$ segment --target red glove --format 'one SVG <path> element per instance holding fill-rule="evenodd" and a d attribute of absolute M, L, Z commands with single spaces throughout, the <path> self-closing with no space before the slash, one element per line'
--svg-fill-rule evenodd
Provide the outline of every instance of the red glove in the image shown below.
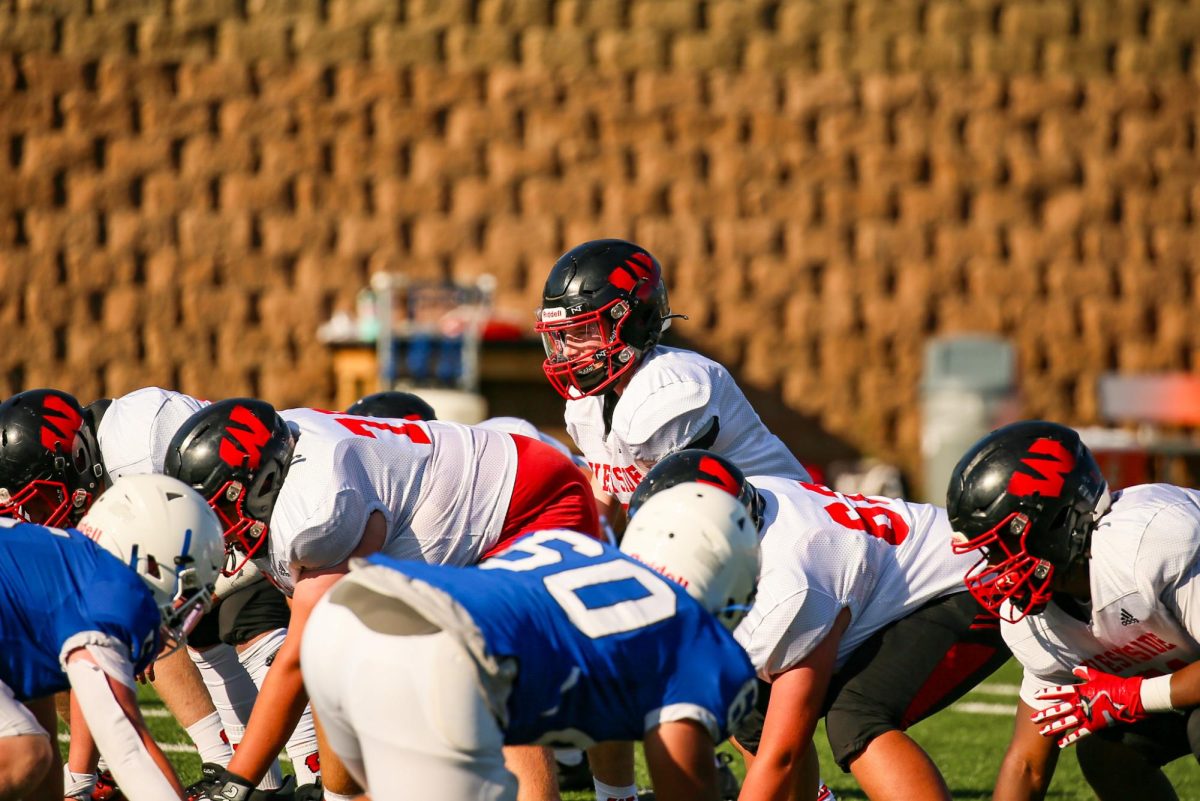
<path fill-rule="evenodd" d="M 1048 737 L 1067 732 L 1056 740 L 1060 748 L 1064 748 L 1100 729 L 1117 724 L 1131 724 L 1147 717 L 1141 698 L 1142 677 L 1124 678 L 1079 665 L 1072 673 L 1083 681 L 1079 684 L 1040 689 L 1034 696 L 1037 700 L 1053 700 L 1062 702 L 1037 712 L 1030 717 L 1033 723 L 1048 723 L 1038 730 L 1040 734 Z"/>

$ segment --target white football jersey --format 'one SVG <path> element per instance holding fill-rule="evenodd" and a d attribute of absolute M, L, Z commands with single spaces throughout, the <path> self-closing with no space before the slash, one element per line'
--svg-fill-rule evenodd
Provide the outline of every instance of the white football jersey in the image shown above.
<path fill-rule="evenodd" d="M 566 429 L 606 491 L 626 505 L 645 472 L 664 457 L 678 451 L 712 433 L 715 420 L 715 440 L 703 446 L 732 460 L 746 475 L 771 475 L 809 481 L 809 474 L 782 441 L 768 431 L 728 371 L 718 363 L 692 351 L 657 345 L 637 368 L 612 411 L 611 428 L 606 432 L 603 394 L 567 401 L 565 415 Z"/>
<path fill-rule="evenodd" d="M 114 480 L 126 475 L 163 472 L 167 448 L 173 436 L 193 414 L 209 403 L 184 394 L 155 387 L 146 387 L 114 399 L 102 417 L 97 433 L 102 459 L 109 475 Z"/>
<path fill-rule="evenodd" d="M 298 436 L 293 459 L 270 518 L 268 564 L 260 564 L 286 593 L 291 594 L 302 570 L 327 568 L 345 560 L 360 541 L 370 513 L 378 511 L 386 518 L 387 534 L 382 552 L 392 557 L 436 564 L 466 565 L 475 563 L 498 541 L 506 516 L 516 474 L 516 447 L 510 435 L 448 422 L 405 421 L 359 417 L 310 409 L 292 409 L 280 413 Z"/>
<path fill-rule="evenodd" d="M 1091 591 L 1090 622 L 1082 622 L 1052 601 L 1041 614 L 1027 616 L 1016 623 L 1001 623 L 1004 639 L 1025 669 L 1020 698 L 1035 709 L 1052 704 L 1032 698 L 1037 689 L 1076 682 L 1071 670 L 1079 664 L 1122 676 L 1152 676 L 1168 674 L 1200 659 L 1200 511 L 1200 492 L 1163 484 L 1135 486 L 1114 494 L 1112 509 L 1102 517 L 1092 537 L 1089 578 Z"/>
<path fill-rule="evenodd" d="M 974 555 L 956 555 L 951 548 L 952 532 L 944 508 L 895 499 L 842 494 L 826 487 L 773 477 L 752 477 L 751 482 L 765 500 L 763 532 L 761 536 L 762 566 L 755 602 L 734 634 L 763 678 L 768 680 L 796 666 L 831 630 L 840 610 L 848 607 L 852 619 L 839 644 L 836 666 L 841 667 L 852 652 L 876 631 L 908 615 L 935 598 L 966 590 L 963 577 L 977 559 Z"/>

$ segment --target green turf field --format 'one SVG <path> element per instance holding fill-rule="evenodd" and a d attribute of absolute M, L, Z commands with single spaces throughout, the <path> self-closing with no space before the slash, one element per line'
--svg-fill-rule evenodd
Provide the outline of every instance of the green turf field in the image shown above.
<path fill-rule="evenodd" d="M 1011 729 L 1011 715 L 1004 710 L 1015 705 L 1015 688 L 1019 681 L 1019 669 L 1011 661 L 992 678 L 950 709 L 915 727 L 910 732 L 927 750 L 941 769 L 956 799 L 990 799 L 994 777 Z M 199 762 L 186 737 L 150 690 L 143 688 L 143 700 L 147 719 L 158 740 L 167 747 L 185 785 L 199 777 Z M 1061 760 L 1048 798 L 1057 801 L 1081 801 L 1094 798 L 1084 783 L 1072 754 L 1066 753 Z M 851 777 L 833 766 L 822 730 L 816 737 L 825 779 L 840 799 L 865 799 Z M 1181 798 L 1200 798 L 1200 766 L 1190 759 L 1180 759 L 1167 768 Z M 564 793 L 565 801 L 591 801 L 595 795 L 590 792 Z M 639 783 L 649 785 L 639 754 Z M 740 759 L 733 764 L 741 775 Z"/>

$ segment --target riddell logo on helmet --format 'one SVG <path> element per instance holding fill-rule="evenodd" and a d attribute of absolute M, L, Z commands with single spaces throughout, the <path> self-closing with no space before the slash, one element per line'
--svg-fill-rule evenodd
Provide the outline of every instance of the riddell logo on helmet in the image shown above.
<path fill-rule="evenodd" d="M 227 426 L 225 432 L 227 436 L 220 441 L 219 455 L 222 460 L 233 467 L 240 467 L 245 463 L 252 469 L 258 469 L 261 464 L 262 448 L 270 438 L 270 433 L 264 424 L 250 410 L 243 406 L 235 406 L 230 415 L 230 420 L 245 427 L 244 429 Z"/>
<path fill-rule="evenodd" d="M 79 524 L 78 530 L 88 538 L 94 541 L 98 541 L 102 533 L 98 528 L 84 521 Z"/>
<path fill-rule="evenodd" d="M 1006 490 L 1018 496 L 1027 496 L 1038 494 L 1045 497 L 1056 498 L 1060 496 L 1065 482 L 1065 476 L 1075 467 L 1075 456 L 1059 442 L 1051 439 L 1039 439 L 1032 444 L 1026 456 L 1021 460 L 1021 464 L 1033 473 L 1018 472 L 1013 474 Z"/>
<path fill-rule="evenodd" d="M 660 574 L 685 588 L 689 587 L 689 583 L 686 578 L 674 573 L 664 565 L 650 561 L 645 560 L 636 554 L 630 554 L 636 559 Z"/>
<path fill-rule="evenodd" d="M 82 416 L 61 398 L 49 394 L 45 399 L 43 410 L 43 418 L 45 422 L 40 431 L 40 442 L 48 451 L 57 452 L 60 448 L 65 451 L 69 451 L 82 425 Z"/>
<path fill-rule="evenodd" d="M 567 312 L 564 308 L 544 308 L 541 310 L 540 319 L 543 322 L 555 322 L 567 319 Z"/>

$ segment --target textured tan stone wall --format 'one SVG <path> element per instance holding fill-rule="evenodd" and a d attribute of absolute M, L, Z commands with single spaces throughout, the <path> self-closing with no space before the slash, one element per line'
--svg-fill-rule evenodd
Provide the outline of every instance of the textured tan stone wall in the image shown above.
<path fill-rule="evenodd" d="M 1084 424 L 1096 421 L 1095 378 L 1106 370 L 1196 369 L 1200 364 L 1195 218 L 1200 211 L 1197 144 L 1200 5 L 1169 0 L 783 0 L 1 0 L 0 13 L 0 391 L 55 384 L 89 398 L 155 382 L 210 396 L 249 391 L 284 405 L 330 401 L 331 361 L 314 330 L 379 268 L 426 276 L 498 275 L 503 304 L 531 310 L 555 255 L 580 240 L 608 234 L 637 238 L 663 260 L 688 341 L 730 364 L 746 382 L 850 444 L 915 467 L 922 344 L 929 335 L 966 330 L 1001 332 L 1018 342 L 1026 412 Z"/>

